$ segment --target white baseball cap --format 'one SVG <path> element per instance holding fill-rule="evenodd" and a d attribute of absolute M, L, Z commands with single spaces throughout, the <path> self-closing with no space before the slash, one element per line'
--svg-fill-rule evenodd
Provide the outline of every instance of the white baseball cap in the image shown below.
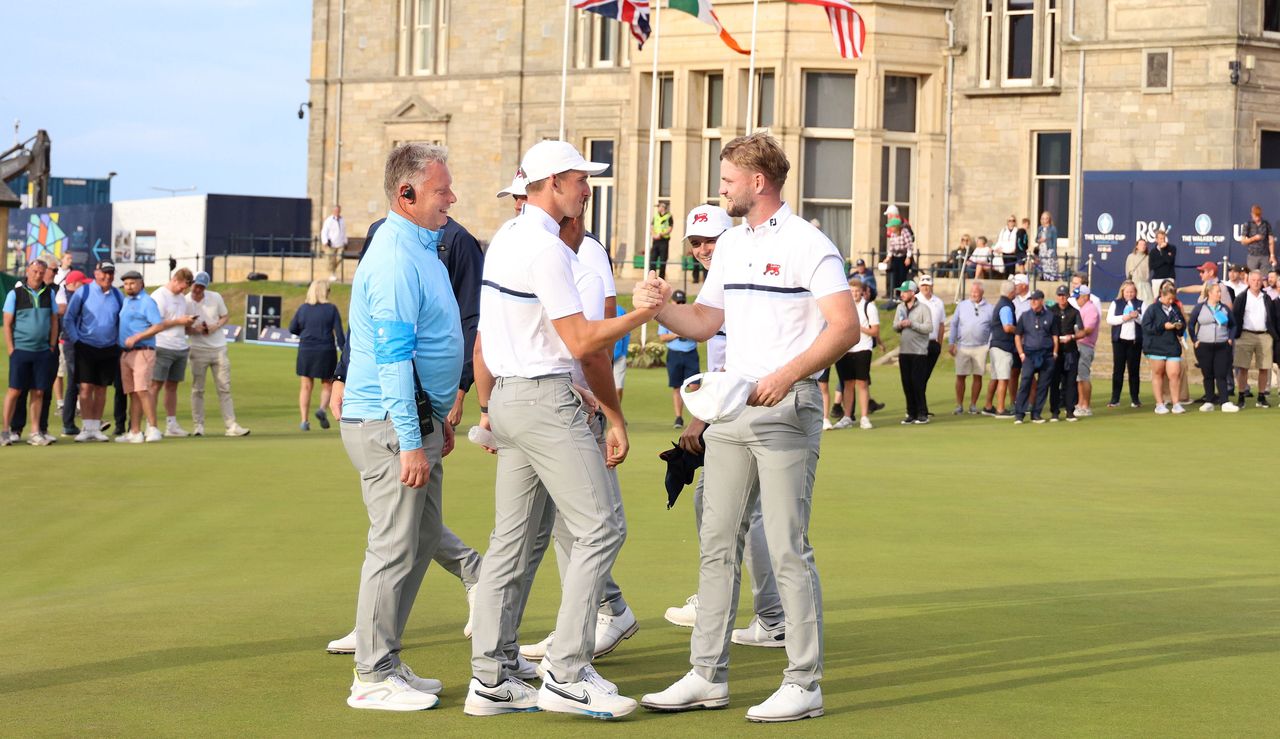
<path fill-rule="evenodd" d="M 501 198 L 509 195 L 513 197 L 526 197 L 526 188 L 528 181 L 523 176 L 523 169 L 518 169 L 511 182 L 507 187 L 497 193 L 496 197 Z"/>
<path fill-rule="evenodd" d="M 608 164 L 587 161 L 576 148 L 567 142 L 555 140 L 545 140 L 536 144 L 525 153 L 516 177 L 523 175 L 526 182 L 536 182 L 553 175 L 571 171 L 581 171 L 591 175 L 599 174 L 610 168 Z"/>
<path fill-rule="evenodd" d="M 731 218 L 725 209 L 714 205 L 700 205 L 689 212 L 686 221 L 685 238 L 693 237 L 716 238 L 734 226 Z"/>
<path fill-rule="evenodd" d="M 927 274 L 924 274 L 919 278 L 918 283 L 920 285 L 933 285 L 933 277 Z"/>
<path fill-rule="evenodd" d="M 730 371 L 700 373 L 688 379 L 681 386 L 680 393 L 683 400 L 692 415 L 710 424 L 732 421 L 738 417 L 746 407 L 748 399 L 755 384 Z"/>
<path fill-rule="evenodd" d="M 886 209 L 882 215 L 889 216 L 899 216 L 899 210 L 897 206 L 891 203 Z"/>
<path fill-rule="evenodd" d="M 1014 275 L 1011 279 L 1014 284 L 1020 284 L 1024 285 L 1029 284 L 1029 278 L 1024 274 L 1019 273 Z"/>

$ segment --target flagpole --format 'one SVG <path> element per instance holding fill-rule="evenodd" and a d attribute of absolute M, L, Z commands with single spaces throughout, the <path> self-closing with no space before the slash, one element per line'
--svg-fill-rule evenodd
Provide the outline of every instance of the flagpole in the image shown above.
<path fill-rule="evenodd" d="M 559 140 L 565 140 L 565 116 L 567 89 L 567 76 L 569 56 L 570 38 L 572 11 L 572 0 L 565 0 L 564 31 L 562 59 L 561 82 L 559 108 Z"/>
<path fill-rule="evenodd" d="M 642 217 L 645 235 L 642 245 L 644 256 L 643 263 L 644 267 L 642 279 L 647 279 L 650 268 L 652 214 L 655 208 L 654 199 L 655 195 L 654 178 L 657 145 L 656 134 L 658 123 L 659 92 L 660 82 L 658 75 L 658 57 L 660 48 L 661 0 L 655 0 L 655 18 L 653 34 L 653 55 L 651 69 L 651 85 L 649 147 L 647 180 L 646 209 Z M 647 322 L 641 326 L 641 350 L 647 345 Z"/>
<path fill-rule="evenodd" d="M 750 135 L 753 131 L 756 120 L 755 112 L 753 107 L 755 90 L 757 83 L 755 77 L 756 40 L 758 13 L 759 0 L 754 0 L 753 5 L 750 50 L 747 103 L 747 115 L 746 134 Z"/>

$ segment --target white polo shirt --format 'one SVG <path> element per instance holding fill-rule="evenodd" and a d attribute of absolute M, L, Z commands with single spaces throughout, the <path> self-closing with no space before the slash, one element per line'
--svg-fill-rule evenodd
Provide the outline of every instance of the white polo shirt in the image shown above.
<path fill-rule="evenodd" d="M 930 340 L 935 341 L 939 341 L 940 334 L 942 327 L 947 323 L 946 309 L 945 302 L 935 293 L 932 297 L 927 299 L 921 294 L 919 297 L 922 302 L 931 309 L 933 323 L 933 327 L 930 336 Z"/>
<path fill-rule="evenodd" d="M 559 225 L 544 210 L 527 203 L 522 214 L 504 224 L 494 236 L 487 251 L 483 270 L 479 325 L 485 363 L 493 376 L 533 378 L 553 374 L 571 374 L 575 359 L 555 330 L 551 321 L 583 312 L 583 304 L 575 285 L 572 269 L 573 253 L 559 238 Z"/>
<path fill-rule="evenodd" d="M 879 326 L 880 322 L 879 311 L 875 304 L 869 304 L 865 298 L 855 303 L 855 308 L 860 324 L 860 337 L 857 343 L 850 348 L 848 353 L 867 351 L 872 351 L 874 347 L 874 337 L 867 333 L 863 333 L 862 329 Z"/>
<path fill-rule="evenodd" d="M 1246 289 L 1245 298 L 1246 301 L 1242 328 L 1247 331 L 1261 332 L 1266 330 L 1266 308 L 1265 297 L 1261 292 L 1256 295 Z"/>
<path fill-rule="evenodd" d="M 189 340 L 192 347 L 203 349 L 224 349 L 227 343 L 225 335 L 221 328 L 213 328 L 228 312 L 225 302 L 219 293 L 206 288 L 203 300 L 198 302 L 189 296 L 187 300 L 197 318 L 194 327 L 200 327 L 202 323 L 209 325 L 210 330 L 207 335 L 202 332 L 189 335 Z"/>
<path fill-rule="evenodd" d="M 722 326 L 716 334 L 707 340 L 707 371 L 711 372 L 722 371 L 725 369 L 726 357 L 726 350 L 727 338 Z"/>
<path fill-rule="evenodd" d="M 163 285 L 152 292 L 152 297 L 156 304 L 163 319 L 168 320 L 187 315 L 195 315 L 194 309 L 189 303 L 186 296 L 180 293 L 175 295 L 169 291 L 167 285 Z M 173 326 L 158 333 L 155 338 L 157 348 L 178 351 L 185 351 L 190 348 L 185 326 Z"/>
<path fill-rule="evenodd" d="M 607 252 L 601 243 L 591 235 L 587 233 L 578 249 L 576 256 L 578 260 L 598 274 L 602 283 L 605 297 L 616 297 L 616 287 L 612 269 L 612 264 Z"/>
<path fill-rule="evenodd" d="M 573 256 L 571 268 L 575 287 L 582 302 L 584 319 L 591 321 L 603 320 L 605 293 L 603 282 L 595 270 L 580 260 L 581 247 L 579 253 Z M 575 360 L 571 375 L 573 382 L 584 388 L 589 388 L 580 360 Z"/>
<path fill-rule="evenodd" d="M 841 255 L 829 239 L 807 221 L 794 216 L 786 203 L 771 217 L 754 230 L 744 223 L 725 232 L 717 242 L 715 257 L 696 302 L 725 311 L 725 334 L 736 339 L 726 343 L 726 369 L 752 381 L 759 381 L 808 349 L 826 325 L 816 301 L 831 294 L 849 291 Z"/>

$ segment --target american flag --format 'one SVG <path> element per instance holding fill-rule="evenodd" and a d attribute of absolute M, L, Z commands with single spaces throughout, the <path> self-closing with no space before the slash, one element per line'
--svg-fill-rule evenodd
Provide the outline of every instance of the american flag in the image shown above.
<path fill-rule="evenodd" d="M 791 0 L 791 2 L 819 6 L 825 9 L 829 20 L 831 30 L 836 47 L 842 58 L 849 59 L 860 58 L 863 53 L 866 37 L 865 25 L 860 16 L 854 9 L 851 3 L 846 0 Z"/>
<path fill-rule="evenodd" d="M 633 36 L 641 48 L 650 35 L 648 0 L 586 0 L 574 3 L 576 8 L 601 15 L 606 17 L 629 25 Z"/>

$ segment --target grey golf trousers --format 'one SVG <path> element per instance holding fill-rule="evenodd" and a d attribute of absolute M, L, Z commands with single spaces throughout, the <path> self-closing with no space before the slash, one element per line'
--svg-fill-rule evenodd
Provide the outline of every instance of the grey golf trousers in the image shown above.
<path fill-rule="evenodd" d="M 823 414 L 817 383 L 808 380 L 797 383 L 775 407 L 748 407 L 735 421 L 712 425 L 705 434 L 706 461 L 700 546 L 699 608 L 691 642 L 691 663 L 695 672 L 711 682 L 723 683 L 728 681 L 729 648 L 740 584 L 740 561 L 753 506 L 760 501 L 763 528 L 784 611 L 788 664 L 782 681 L 812 688 L 822 677 L 823 648 L 821 588 L 808 533 Z"/>
<path fill-rule="evenodd" d="M 518 634 L 515 616 L 522 604 L 524 586 L 547 501 L 552 501 L 563 518 L 572 543 L 562 582 L 562 599 L 556 623 L 556 637 L 545 658 L 558 681 L 577 682 L 593 657 L 596 618 L 605 580 L 621 546 L 624 535 L 615 519 L 610 479 L 579 395 L 572 387 L 567 374 L 536 379 L 497 378 L 489 405 L 490 422 L 499 448 L 495 488 L 495 525 L 476 589 L 472 645 L 472 674 L 490 686 L 504 679 L 516 663 Z"/>
<path fill-rule="evenodd" d="M 360 475 L 362 492 L 370 523 L 366 553 L 361 573 L 356 616 L 356 670 L 361 679 L 374 682 L 386 679 L 399 664 L 402 635 L 426 569 L 435 553 L 441 537 L 441 510 L 443 432 L 439 426 L 422 441 L 431 468 L 426 486 L 418 490 L 402 484 L 398 437 L 390 420 L 353 421 L 341 420 L 341 437 L 351 462 Z"/>
<path fill-rule="evenodd" d="M 757 479 L 750 494 L 757 497 L 751 508 L 742 561 L 750 576 L 753 595 L 753 605 L 755 614 L 766 628 L 773 629 L 782 625 L 784 620 L 784 610 L 769 556 L 769 551 L 762 522 L 762 513 L 759 498 L 759 482 Z M 701 532 L 703 516 L 703 500 L 706 475 L 704 470 L 698 480 L 694 493 L 693 503 L 697 532 Z"/>
<path fill-rule="evenodd" d="M 433 560 L 451 574 L 460 579 L 465 589 L 469 591 L 478 582 L 482 558 L 478 552 L 461 541 L 459 537 L 446 526 L 442 526 L 441 537 Z"/>
<path fill-rule="evenodd" d="M 515 623 L 517 627 L 522 623 L 522 618 L 537 570 L 553 537 L 556 548 L 556 560 L 560 578 L 563 583 L 571 554 L 570 550 L 574 539 L 563 519 L 558 513 L 554 503 L 549 500 L 545 505 L 535 541 L 529 568 L 525 576 L 521 603 L 515 614 Z M 620 588 L 614 579 L 611 570 L 606 576 L 599 613 L 608 616 L 620 615 L 628 608 Z M 606 467 L 609 478 L 613 507 L 612 513 L 624 540 L 626 536 L 625 515 L 616 470 Z M 588 417 L 588 423 L 604 458 L 605 452 L 605 421 L 602 414 L 597 413 Z"/>

